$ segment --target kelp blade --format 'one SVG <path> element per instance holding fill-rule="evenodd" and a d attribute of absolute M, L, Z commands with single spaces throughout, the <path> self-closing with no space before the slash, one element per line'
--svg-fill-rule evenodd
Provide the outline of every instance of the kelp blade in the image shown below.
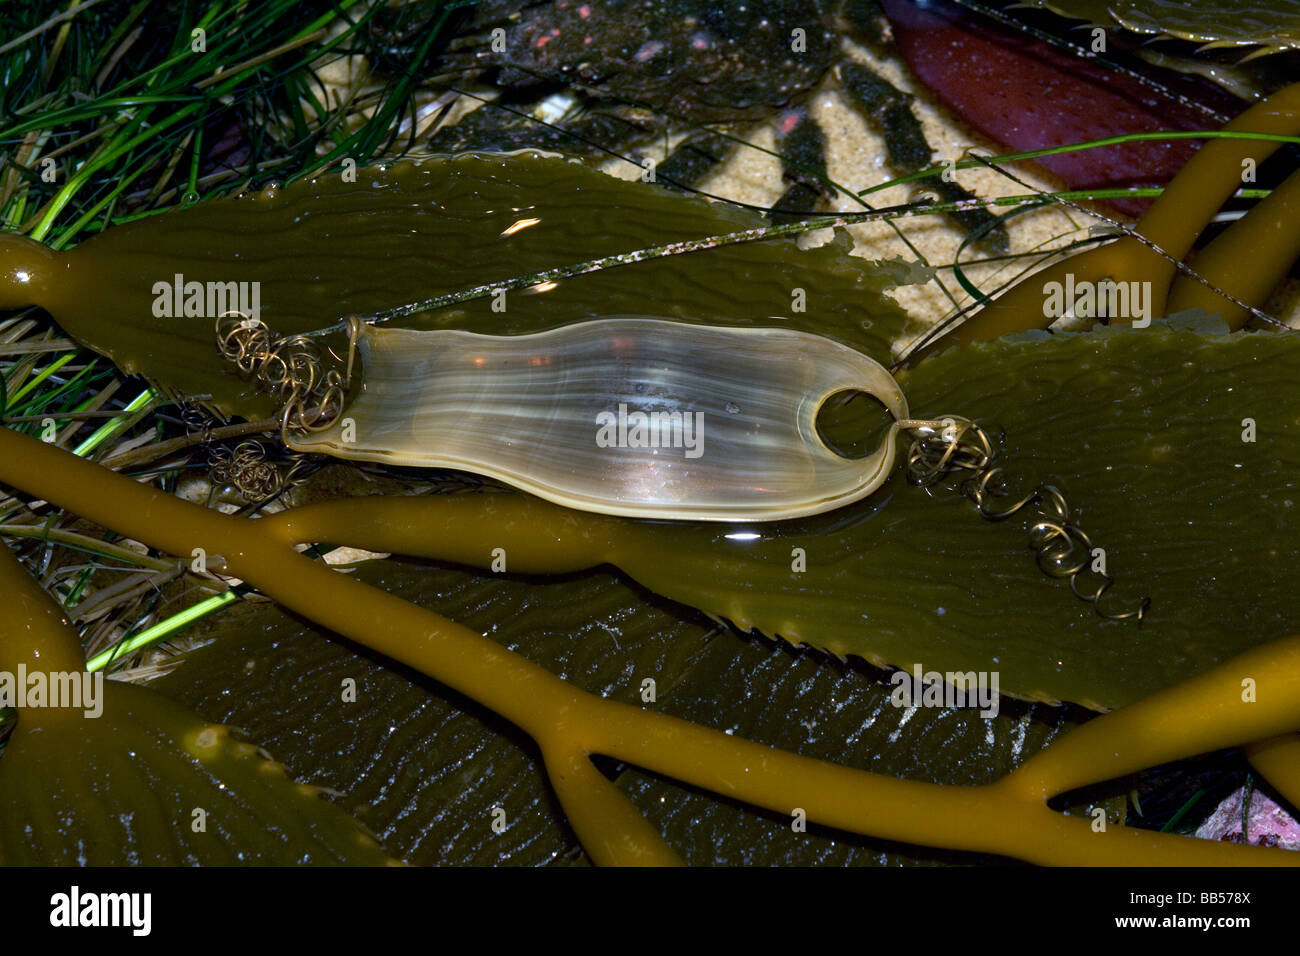
<path fill-rule="evenodd" d="M 1136 32 L 1183 39 L 1216 46 L 1258 46 L 1268 53 L 1300 47 L 1300 5 L 1293 0 L 1168 0 L 1123 0 L 1029 0 L 1033 6 L 1048 8 L 1069 17 L 1081 19 L 1102 26 L 1119 25 Z"/>
<path fill-rule="evenodd" d="M 916 780 L 962 785 L 995 781 L 1085 718 L 1080 712 L 1008 702 L 988 720 L 975 708 L 911 710 L 893 705 L 890 685 L 865 668 L 831 666 L 822 656 L 735 635 L 699 614 L 648 594 L 605 570 L 543 580 L 392 560 L 367 562 L 355 570 L 357 577 L 475 628 L 593 693 L 839 763 Z M 187 655 L 181 667 L 154 684 L 213 719 L 241 724 L 275 750 L 294 775 L 342 793 L 342 803 L 377 832 L 386 847 L 412 864 L 566 864 L 586 861 L 549 789 L 534 744 L 512 727 L 424 676 L 396 668 L 272 606 L 261 605 L 213 623 L 213 643 Z M 626 767 L 615 778 L 688 863 L 696 865 L 899 865 L 996 862 L 996 858 L 909 846 L 816 828 L 794 833 L 787 818 L 768 814 Z M 340 704 L 337 690 L 345 677 L 356 680 L 356 700 Z M 502 833 L 490 826 L 497 807 L 506 814 Z M 655 701 L 643 699 L 645 679 L 655 680 Z M 1069 807 L 1082 812 L 1093 805 L 1086 797 Z"/>
<path fill-rule="evenodd" d="M 351 816 L 317 795 L 316 788 L 296 783 L 254 746 L 151 689 L 108 680 L 100 716 L 26 727 L 22 718 L 0 757 L 0 865 L 329 865 L 350 864 L 383 865 L 393 861 Z"/>
<path fill-rule="evenodd" d="M 280 336 L 328 328 L 355 314 L 363 317 L 479 286 L 492 286 L 545 270 L 669 243 L 764 227 L 767 221 L 748 211 L 670 193 L 658 187 L 622 181 L 570 161 L 530 154 L 466 155 L 359 171 L 352 182 L 336 171 L 280 189 L 206 202 L 107 230 L 61 256 L 58 277 L 42 304 L 74 339 L 112 358 L 122 369 L 227 413 L 255 419 L 273 412 L 273 401 L 216 352 L 214 326 L 221 312 L 257 301 L 259 317 Z M 497 334 L 533 332 L 604 315 L 657 315 L 715 324 L 784 324 L 798 297 L 823 331 L 881 361 L 904 322 L 903 311 L 876 291 L 890 280 L 835 245 L 801 252 L 792 238 L 654 259 L 478 299 L 391 322 L 391 327 L 458 328 Z M 343 355 L 347 338 L 337 335 L 330 342 Z M 188 296 L 189 283 L 202 283 L 202 296 Z"/>
<path fill-rule="evenodd" d="M 952 414 L 992 421 L 1006 429 L 1009 474 L 1026 488 L 1049 479 L 1062 486 L 1081 526 L 1105 552 L 1119 607 L 1150 595 L 1152 610 L 1143 625 L 1108 623 L 1035 568 L 1021 525 L 984 523 L 960 495 L 930 497 L 896 478 L 865 501 L 825 516 L 751 529 L 638 524 L 620 566 L 660 593 L 749 627 L 894 666 L 1001 672 L 1003 692 L 1034 699 L 1075 701 L 1099 708 L 1118 706 L 1286 631 L 1295 599 L 1281 577 L 1298 529 L 1289 489 L 1298 406 L 1293 340 L 1279 336 L 1223 336 L 1153 329 L 998 343 L 940 357 L 919 367 L 904 385 L 917 416 Z M 206 319 L 153 320 L 150 283 L 174 274 L 262 281 L 262 317 L 280 333 L 320 328 L 351 312 L 364 312 L 611 252 L 755 224 L 752 215 L 666 195 L 550 158 L 466 156 L 283 190 L 274 195 L 205 204 L 106 233 L 76 249 L 68 290 L 90 293 L 90 279 L 110 284 L 98 300 L 71 295 L 61 318 L 73 332 L 137 371 L 229 410 L 260 414 L 270 405 L 216 356 Z M 792 285 L 809 291 L 809 309 L 780 319 L 787 327 L 823 332 L 880 359 L 902 313 L 860 286 L 870 281 L 862 263 L 831 247 L 804 254 L 785 242 L 751 244 L 638 263 L 558 282 L 546 292 L 508 294 L 505 312 L 493 312 L 491 295 L 403 323 L 507 333 L 538 330 L 598 315 L 652 313 L 699 321 L 769 324 L 789 311 Z M 1257 440 L 1241 441 L 1244 420 L 1256 421 Z"/>
<path fill-rule="evenodd" d="M 870 498 L 825 516 L 740 528 L 641 524 L 628 533 L 615 562 L 653 590 L 750 628 L 887 665 L 959 672 L 999 672 L 1002 692 L 1029 699 L 1070 701 L 1101 709 L 1123 706 L 1249 648 L 1294 632 L 1300 617 L 1300 597 L 1289 578 L 1300 538 L 1300 501 L 1294 479 L 1300 460 L 1300 353 L 1295 337 L 1269 333 L 1217 334 L 1154 325 L 1148 329 L 1015 337 L 942 355 L 918 367 L 903 383 L 915 416 L 967 415 L 1005 433 L 1004 465 L 1011 490 L 1022 494 L 1043 480 L 1061 487 L 1076 522 L 1105 553 L 1106 569 L 1117 581 L 1105 604 L 1122 611 L 1149 595 L 1151 608 L 1143 623 L 1106 621 L 1037 567 L 1023 521 L 987 522 L 958 490 L 929 492 L 909 485 L 900 472 Z"/>

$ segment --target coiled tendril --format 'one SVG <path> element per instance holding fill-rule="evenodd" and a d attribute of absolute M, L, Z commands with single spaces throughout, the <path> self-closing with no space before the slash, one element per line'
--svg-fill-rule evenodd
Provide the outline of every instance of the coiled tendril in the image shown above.
<path fill-rule="evenodd" d="M 325 360 L 315 339 L 303 335 L 277 336 L 258 318 L 252 318 L 238 311 L 228 311 L 218 318 L 216 325 L 216 343 L 222 356 L 236 365 L 240 372 L 257 380 L 280 404 L 281 434 L 286 440 L 291 430 L 300 435 L 323 431 L 331 427 L 340 417 L 351 378 L 353 360 L 360 323 L 355 317 L 349 321 L 349 349 L 344 373 L 334 367 L 324 370 Z M 330 351 L 336 362 L 343 362 Z"/>
<path fill-rule="evenodd" d="M 294 455 L 287 470 L 266 459 L 265 448 L 258 441 L 244 441 L 235 446 L 217 445 L 210 448 L 209 459 L 213 486 L 228 485 L 234 488 L 250 502 L 259 503 L 275 497 L 292 484 L 305 463 L 302 456 Z"/>
<path fill-rule="evenodd" d="M 182 401 L 179 406 L 179 414 L 181 423 L 188 434 L 198 436 L 198 444 L 205 446 L 211 444 L 214 419 L 199 404 L 188 401 Z"/>
<path fill-rule="evenodd" d="M 1029 527 L 1029 543 L 1040 569 L 1051 578 L 1068 580 L 1073 595 L 1092 605 L 1100 617 L 1110 621 L 1143 620 L 1151 602 L 1146 596 L 1131 610 L 1116 612 L 1103 608 L 1102 599 L 1115 581 L 1106 571 L 1092 565 L 1094 550 L 1091 538 L 1070 520 L 1069 509 L 1061 491 L 1051 484 L 1040 484 L 1013 504 L 999 508 L 994 506 L 994 500 L 1010 497 L 1003 481 L 1003 469 L 995 463 L 998 452 L 987 431 L 975 422 L 955 416 L 937 420 L 901 420 L 898 427 L 913 438 L 907 453 L 908 481 L 921 487 L 932 487 L 959 471 L 969 473 L 961 485 L 963 492 L 975 503 L 983 519 L 1002 522 L 1028 508 L 1037 509 L 1038 519 Z"/>

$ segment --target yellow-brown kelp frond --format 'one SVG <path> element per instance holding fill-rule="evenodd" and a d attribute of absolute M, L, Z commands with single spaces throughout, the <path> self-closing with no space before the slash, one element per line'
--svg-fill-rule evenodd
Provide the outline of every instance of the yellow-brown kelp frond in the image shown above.
<path fill-rule="evenodd" d="M 1136 227 L 1137 236 L 1125 237 L 1029 275 L 961 325 L 908 356 L 912 366 L 933 352 L 971 341 L 996 338 L 1009 332 L 1049 326 L 1055 319 L 1044 310 L 1045 285 L 1070 281 L 1078 285 L 1110 280 L 1118 283 L 1147 282 L 1152 290 L 1151 315 L 1163 316 L 1173 309 L 1196 306 L 1221 313 L 1232 327 L 1239 327 L 1249 313 L 1235 299 L 1255 308 L 1290 269 L 1300 238 L 1300 218 L 1290 214 L 1298 184 L 1289 181 L 1215 242 L 1213 254 L 1195 261 L 1196 278 L 1184 276 L 1174 283 L 1178 262 L 1186 256 L 1203 229 L 1242 182 L 1243 163 L 1259 164 L 1276 152 L 1281 143 L 1268 139 L 1225 138 L 1209 140 L 1174 178 Z M 1300 135 L 1300 84 L 1291 85 L 1250 108 L 1224 127 L 1230 131 L 1289 136 Z M 1112 321 L 1131 322 L 1134 316 L 1111 316 Z M 1229 299 L 1213 288 L 1221 288 L 1235 298 Z M 1243 246 L 1242 239 L 1265 241 Z"/>
<path fill-rule="evenodd" d="M 633 704 L 781 749 L 879 774 L 951 786 L 977 786 L 995 781 L 1090 716 L 1078 710 L 984 699 L 989 709 L 900 706 L 890 682 L 876 679 L 865 667 L 840 666 L 777 641 L 743 639 L 699 612 L 652 597 L 611 569 L 545 576 L 495 572 L 396 557 L 348 567 L 350 576 L 461 623 L 594 695 Z M 412 864 L 532 866 L 587 861 L 548 783 L 540 752 L 528 737 L 426 675 L 400 667 L 269 602 L 247 602 L 200 626 L 203 646 L 184 654 L 172 671 L 150 684 L 201 713 L 247 730 L 301 777 L 348 794 L 350 804 L 390 851 Z M 989 857 L 880 841 L 814 826 L 802 831 L 789 820 L 625 764 L 615 770 L 608 761 L 603 768 L 689 865 L 892 866 L 999 861 Z M 1129 779 L 1052 802 L 1069 813 L 1091 815 L 1102 801 L 1110 825 L 1121 825 Z M 478 490 L 437 496 L 492 498 Z M 493 826 L 495 807 L 505 814 L 504 826 Z M 340 703 L 340 685 L 357 689 Z"/>
<path fill-rule="evenodd" d="M 1105 27 L 1121 26 L 1125 29 L 1159 38 L 1174 37 L 1195 42 L 1209 49 L 1223 47 L 1249 51 L 1245 59 L 1300 47 L 1300 6 L 1293 0 L 1258 2 L 1254 0 L 1105 0 L 1028 0 L 1033 6 L 1051 9 L 1062 15 Z"/>
<path fill-rule="evenodd" d="M 1234 329 L 1242 328 L 1251 314 L 1245 306 L 1256 306 L 1262 303 L 1291 268 L 1300 252 L 1300 173 L 1293 173 L 1264 199 L 1197 254 L 1194 264 L 1196 276 L 1180 275 L 1174 279 L 1169 291 L 1167 311 L 1173 313 L 1193 308 L 1216 312 Z M 1248 255 L 1242 255 L 1242 249 L 1252 250 Z"/>
<path fill-rule="evenodd" d="M 889 274 L 835 244 L 800 252 L 793 237 L 644 260 L 637 254 L 648 247 L 753 230 L 757 240 L 770 223 L 750 211 L 646 188 L 552 156 L 465 154 L 366 170 L 350 182 L 336 170 L 277 189 L 205 202 L 108 229 L 68 251 L 53 252 L 21 236 L 0 237 L 0 306 L 40 305 L 79 343 L 110 357 L 118 367 L 230 415 L 264 419 L 278 410 L 270 395 L 214 349 L 214 324 L 226 311 L 240 311 L 284 337 L 335 326 L 350 316 L 372 317 L 393 310 L 410 310 L 385 325 L 406 328 L 465 328 L 502 334 L 534 332 L 586 318 L 645 314 L 649 290 L 673 289 L 668 317 L 718 324 L 755 325 L 791 311 L 794 286 L 810 294 L 806 314 L 817 316 L 821 331 L 881 360 L 906 319 L 900 307 L 875 290 L 890 283 Z M 516 284 L 534 273 L 627 253 L 630 262 L 559 282 Z M 415 308 L 421 302 L 483 286 L 488 292 L 448 307 Z M 348 339 L 342 334 L 324 340 L 344 355 Z"/>
<path fill-rule="evenodd" d="M 559 508 L 532 508 L 541 525 L 507 521 L 515 500 L 497 495 L 430 507 L 417 554 L 486 568 L 502 547 L 513 570 L 570 570 L 608 561 L 656 593 L 762 633 L 899 668 L 1001 673 L 1001 693 L 1033 700 L 1069 701 L 1100 710 L 1121 706 L 1288 632 L 1286 622 L 1300 616 L 1300 596 L 1289 582 L 1289 561 L 1300 538 L 1300 510 L 1292 507 L 1294 475 L 1300 463 L 1300 339 L 1268 333 L 1228 334 L 1156 323 L 1152 327 L 991 342 L 944 353 L 909 373 L 906 389 L 913 407 L 929 417 L 952 411 L 1001 426 L 1007 483 L 1017 496 L 1040 481 L 1058 483 L 1071 507 L 1086 512 L 1087 526 L 1117 583 L 1105 606 L 1122 609 L 1149 595 L 1151 610 L 1141 625 L 1108 623 L 1041 572 L 1026 544 L 1024 522 L 983 522 L 968 499 L 954 489 L 909 486 L 899 469 L 874 496 L 823 515 L 769 524 L 656 523 L 574 516 Z M 377 551 L 403 551 L 388 527 L 401 528 L 408 511 L 388 519 L 381 501 L 336 506 L 349 512 L 349 544 Z M 316 541 L 310 507 L 273 520 L 305 524 L 307 540 Z M 373 425 L 353 406 L 359 435 Z"/>
<path fill-rule="evenodd" d="M 0 756 L 0 864 L 135 864 L 381 864 L 390 861 L 372 837 L 340 809 L 319 797 L 315 788 L 288 780 L 283 768 L 223 726 L 210 723 L 157 692 L 85 673 L 77 635 L 60 610 L 24 571 L 6 545 L 0 541 L 0 589 L 10 609 L 0 618 L 0 671 L 18 681 L 19 703 L 34 703 L 28 689 L 43 686 L 47 694 L 38 706 L 19 706 L 19 721 Z M 75 706 L 53 706 L 54 687 L 83 687 Z"/>
<path fill-rule="evenodd" d="M 1300 409 L 1294 345 L 1149 329 L 1135 336 L 1002 344 L 912 369 L 904 385 L 916 414 L 984 417 L 1005 427 L 1006 477 L 1018 489 L 1055 481 L 1113 567 L 1116 584 L 1105 606 L 1120 613 L 1151 596 L 1141 642 L 1109 625 L 1040 573 L 1024 547 L 1024 528 L 982 523 L 958 495 L 930 497 L 895 477 L 884 490 L 849 508 L 732 537 L 683 523 L 625 530 L 619 566 L 655 591 L 748 628 L 884 665 L 1003 672 L 1003 693 L 1034 700 L 1078 702 L 1100 710 L 1121 705 L 1277 635 L 1299 598 L 1277 582 L 1279 554 L 1293 551 L 1300 513 L 1286 505 Z M 277 336 L 327 325 L 345 311 L 365 312 L 471 284 L 513 281 L 533 269 L 750 222 L 744 215 L 644 191 L 553 158 L 467 156 L 365 174 L 357 184 L 330 177 L 253 198 L 197 206 L 104 232 L 61 259 L 68 286 L 46 303 L 68 327 L 133 368 L 187 389 L 197 400 L 267 413 L 270 399 L 213 348 L 214 323 L 177 306 L 175 273 L 261 282 L 261 307 Z M 676 318 L 766 325 L 790 307 L 790 285 L 817 291 L 809 309 L 779 320 L 784 327 L 830 336 L 879 357 L 898 311 L 859 289 L 844 268 L 860 266 L 832 245 L 805 254 L 782 242 L 678 256 L 631 264 L 566 279 L 543 291 L 512 291 L 506 312 L 492 312 L 491 295 L 401 322 L 519 333 L 588 317 L 642 311 L 647 301 Z M 1205 148 L 1147 221 L 1173 252 L 1184 251 L 1198 230 L 1177 217 L 1187 181 L 1206 218 L 1217 206 L 1197 184 L 1207 161 L 1227 192 L 1240 178 L 1215 141 Z M 381 423 L 363 398 L 350 415 L 368 454 L 394 465 L 420 464 L 410 445 L 388 440 L 411 420 Z M 1137 273 L 1154 294 L 1172 273 L 1172 263 L 1143 246 L 1156 273 Z M 600 208 L 625 208 L 612 237 L 592 228 Z M 150 280 L 161 277 L 171 316 L 154 316 Z M 1207 548 L 1222 551 L 1224 567 L 1213 577 L 1200 572 Z M 1263 119 L 1290 116 L 1280 93 Z M 1240 440 L 1247 418 L 1259 425 L 1256 442 Z M 796 548 L 808 558 L 808 574 L 791 567 Z M 1272 144 L 1239 140 L 1261 156 Z M 499 399 L 485 393 L 481 406 L 496 412 Z M 1041 287 L 1027 308 L 1042 315 Z M 450 259 L 453 237 L 467 258 Z M 287 242 L 304 254 L 286 263 Z"/>
<path fill-rule="evenodd" d="M 1252 765 L 1266 779 L 1294 806 L 1300 807 L 1300 734 L 1294 733 L 1261 741 L 1246 747 L 1245 752 Z"/>
<path fill-rule="evenodd" d="M 780 813 L 803 807 L 811 821 L 891 839 L 1009 855 L 1036 862 L 1197 865 L 1242 863 L 1300 865 L 1300 857 L 1286 851 L 1218 843 L 1115 827 L 1096 832 L 1088 821 L 1061 816 L 1046 808 L 1045 799 L 1075 787 L 1202 751 L 1274 737 L 1300 728 L 1300 638 L 1289 638 L 1250 652 L 1143 702 L 1097 719 L 1048 748 L 1003 781 L 986 787 L 953 788 L 893 779 L 805 758 L 588 694 L 472 631 L 313 562 L 285 543 L 291 527 L 222 516 L 132 481 L 32 439 L 0 429 L 0 481 L 24 489 L 38 484 L 49 501 L 172 553 L 188 553 L 197 545 L 288 608 L 414 667 L 490 708 L 527 732 L 540 746 L 566 808 L 593 859 L 603 863 L 669 863 L 677 857 L 608 780 L 589 772 L 587 760 L 593 754 L 607 755 Z M 346 539 L 350 523 L 316 529 L 327 539 Z M 429 501 L 411 500 L 413 507 L 425 510 Z"/>

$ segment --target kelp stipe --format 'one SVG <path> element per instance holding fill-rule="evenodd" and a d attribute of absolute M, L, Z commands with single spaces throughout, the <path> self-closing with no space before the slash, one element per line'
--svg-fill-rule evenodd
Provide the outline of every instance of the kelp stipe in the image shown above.
<path fill-rule="evenodd" d="M 1219 313 L 1231 328 L 1238 329 L 1289 270 L 1300 244 L 1296 218 L 1290 215 L 1300 183 L 1300 173 L 1292 173 L 1291 178 L 1212 243 L 1197 260 L 1194 273 L 1180 265 L 1205 227 L 1240 185 L 1243 164 L 1262 163 L 1282 146 L 1278 140 L 1245 138 L 1213 139 L 1203 145 L 1153 204 L 1130 235 L 1034 273 L 983 307 L 976 315 L 940 336 L 930 336 L 907 356 L 910 366 L 936 351 L 972 341 L 992 339 L 1013 331 L 1046 327 L 1053 321 L 1043 310 L 1044 286 L 1050 282 L 1095 283 L 1148 283 L 1153 293 L 1149 311 L 1155 317 L 1195 307 Z M 1292 84 L 1244 111 L 1224 128 L 1229 131 L 1282 136 L 1300 136 L 1300 84 Z M 1242 244 L 1261 250 L 1258 255 L 1242 255 Z M 1111 321 L 1132 322 L 1133 316 L 1116 315 Z"/>

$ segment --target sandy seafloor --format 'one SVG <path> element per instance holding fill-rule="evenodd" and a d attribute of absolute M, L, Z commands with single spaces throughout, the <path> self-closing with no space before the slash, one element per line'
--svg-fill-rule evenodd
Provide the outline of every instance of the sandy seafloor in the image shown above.
<path fill-rule="evenodd" d="M 926 262 L 939 268 L 934 282 L 895 288 L 889 293 L 906 309 L 914 321 L 894 350 L 901 351 L 914 337 L 970 301 L 945 265 L 953 263 L 964 232 L 943 216 L 924 214 L 888 222 L 862 223 L 849 228 L 856 241 L 854 254 L 872 260 L 898 257 L 915 262 L 918 251 Z M 855 192 L 896 178 L 900 173 L 887 165 L 884 136 L 871 127 L 829 79 L 807 104 L 825 134 L 828 177 Z M 881 56 L 848 41 L 842 41 L 846 55 L 874 69 L 900 89 L 915 96 L 913 108 L 934 151 L 934 161 L 960 160 L 969 148 L 989 157 L 1006 150 L 970 130 L 927 89 L 914 79 L 900 59 Z M 704 192 L 759 206 L 771 206 L 785 190 L 779 158 L 761 149 L 740 148 L 718 172 L 698 185 Z M 1012 253 L 1059 246 L 1097 226 L 1108 226 L 1104 219 L 1077 208 L 1058 207 L 1032 211 L 1012 218 L 1008 225 Z M 958 170 L 957 182 L 976 195 L 989 198 L 1063 189 L 1065 184 L 1039 168 L 1022 164 L 1013 169 L 1021 184 L 988 168 Z M 963 267 L 967 277 L 983 290 L 991 290 L 1042 262 L 1041 257 L 1028 257 L 1001 263 Z M 909 183 L 871 194 L 866 200 L 878 208 L 899 205 L 917 199 L 917 184 Z M 776 134 L 770 125 L 756 130 L 750 140 L 767 150 L 776 150 Z M 604 167 L 611 174 L 635 179 L 641 171 L 615 160 Z M 860 203 L 842 194 L 827 207 L 846 212 L 862 211 Z M 982 257 L 982 253 L 968 247 L 962 254 L 963 264 Z M 828 229 L 807 237 L 812 244 L 829 239 Z M 904 244 L 898 232 L 904 233 L 916 251 Z M 1010 207 L 994 207 L 995 215 Z"/>

